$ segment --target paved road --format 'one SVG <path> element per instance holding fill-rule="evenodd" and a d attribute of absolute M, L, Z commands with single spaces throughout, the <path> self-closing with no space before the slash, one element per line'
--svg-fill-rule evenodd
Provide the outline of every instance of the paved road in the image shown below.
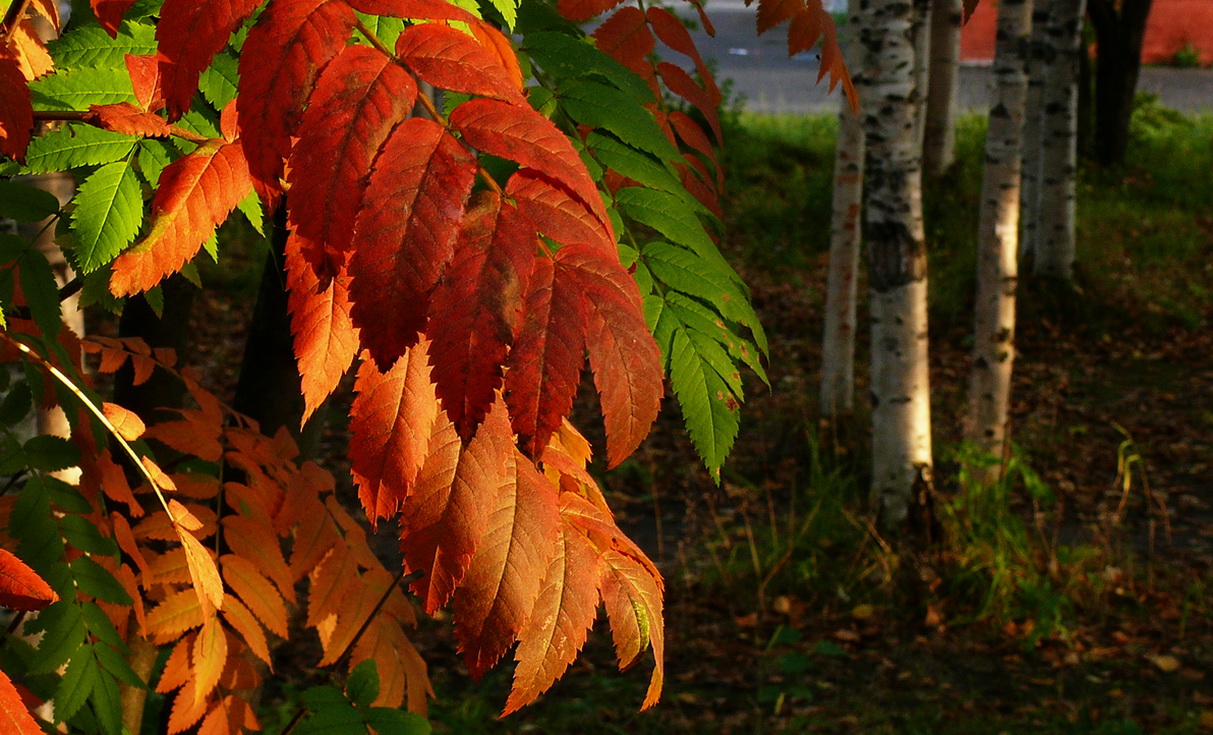
<path fill-rule="evenodd" d="M 814 84 L 820 67 L 815 54 L 801 54 L 789 59 L 786 54 L 786 26 L 774 29 L 759 39 L 755 33 L 755 10 L 734 2 L 709 2 L 708 9 L 718 35 L 713 39 L 700 32 L 695 35 L 704 57 L 716 60 L 719 78 L 733 80 L 733 93 L 743 98 L 746 109 L 757 112 L 798 114 L 831 112 L 837 109 L 838 94 L 828 94 L 828 82 Z M 1138 91 L 1159 94 L 1162 104 L 1187 112 L 1213 112 L 1213 70 L 1191 69 L 1147 68 L 1142 70 Z M 989 108 L 990 69 L 986 66 L 961 66 L 959 97 L 962 111 L 983 111 Z"/>

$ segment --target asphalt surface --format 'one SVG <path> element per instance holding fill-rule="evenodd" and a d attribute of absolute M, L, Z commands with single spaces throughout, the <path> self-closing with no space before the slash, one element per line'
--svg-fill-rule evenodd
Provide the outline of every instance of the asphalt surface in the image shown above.
<path fill-rule="evenodd" d="M 816 52 L 801 54 L 789 59 L 786 52 L 786 25 L 773 29 L 760 38 L 756 35 L 754 7 L 745 7 L 740 2 L 709 2 L 708 12 L 717 32 L 714 39 L 701 31 L 695 32 L 695 40 L 705 58 L 715 60 L 718 80 L 732 80 L 732 95 L 741 99 L 745 108 L 751 111 L 776 114 L 828 113 L 838 109 L 840 92 L 828 93 L 828 80 L 816 84 L 819 67 Z M 1213 69 L 1144 68 L 1139 83 L 1139 91 L 1158 94 L 1163 105 L 1187 112 L 1213 112 Z M 960 71 L 959 103 L 962 112 L 980 112 L 989 108 L 991 75 L 989 66 L 963 65 Z"/>

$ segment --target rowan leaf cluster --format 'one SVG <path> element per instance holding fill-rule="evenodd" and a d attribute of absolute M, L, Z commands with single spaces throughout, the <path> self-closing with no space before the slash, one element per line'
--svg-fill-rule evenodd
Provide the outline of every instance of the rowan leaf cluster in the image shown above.
<path fill-rule="evenodd" d="M 657 702 L 664 678 L 663 583 L 655 564 L 620 530 L 589 468 L 591 447 L 569 418 L 584 368 L 592 374 L 605 424 L 607 465 L 616 466 L 638 448 L 658 415 L 668 377 L 695 446 L 716 477 L 738 432 L 742 365 L 764 378 L 767 343 L 744 284 L 721 255 L 721 94 L 684 24 L 667 9 L 600 2 L 393 0 L 101 0 L 76 4 L 65 28 L 54 0 L 23 0 L 8 14 L 0 56 L 0 174 L 74 173 L 80 185 L 67 207 L 29 186 L 5 181 L 5 215 L 55 228 L 76 279 L 61 287 L 44 255 L 21 236 L 0 235 L 0 358 L 23 369 L 2 372 L 0 471 L 13 479 L 0 507 L 0 558 L 0 606 L 38 611 L 0 658 L 0 712 L 18 733 L 39 731 L 19 697 L 54 701 L 54 722 L 109 735 L 131 727 L 121 704 L 128 689 L 169 694 L 168 732 L 241 733 L 261 726 L 247 698 L 273 669 L 273 649 L 291 636 L 315 635 L 323 652 L 317 666 L 340 669 L 346 684 L 305 692 L 301 732 L 348 726 L 381 732 L 422 732 L 429 688 L 425 664 L 408 639 L 417 604 L 427 615 L 452 605 L 456 639 L 469 671 L 477 678 L 513 649 L 516 667 L 506 714 L 534 700 L 566 671 L 604 606 L 622 669 L 653 651 L 655 662 L 643 708 Z M 196 258 L 221 259 L 216 230 L 237 213 L 264 234 L 276 213 L 285 224 L 285 287 L 307 421 L 350 370 L 356 373 L 350 424 L 353 484 L 372 530 L 386 518 L 399 522 L 403 565 L 394 573 L 375 555 L 331 474 L 300 456 L 288 431 L 269 436 L 210 391 L 191 368 L 138 339 L 78 338 L 61 323 L 60 301 L 79 292 L 81 305 L 119 311 L 137 294 L 159 309 L 163 279 L 180 273 L 202 288 Z M 101 398 L 93 384 L 121 369 L 138 385 L 159 373 L 181 384 L 191 403 L 152 420 Z M 825 56 L 839 59 L 825 11 L 814 1 L 759 5 L 759 30 L 792 19 L 792 48 L 826 34 Z M 58 406 L 69 418 L 69 436 L 22 439 L 17 426 L 33 411 Z M 35 20 L 63 31 L 48 45 L 38 40 Z M 579 23 L 610 11 L 591 35 Z M 831 61 L 822 68 L 845 81 L 845 69 Z"/>

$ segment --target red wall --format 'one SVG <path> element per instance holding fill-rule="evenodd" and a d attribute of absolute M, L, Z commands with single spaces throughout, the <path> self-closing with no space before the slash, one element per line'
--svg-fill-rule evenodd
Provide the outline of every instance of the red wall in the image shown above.
<path fill-rule="evenodd" d="M 1166 64 L 1173 60 L 1176 52 L 1184 48 L 1189 43 L 1200 52 L 1202 64 L 1213 64 L 1213 0 L 1154 0 L 1148 24 L 1142 57 L 1146 64 Z M 962 58 L 966 61 L 988 61 L 993 59 L 997 6 L 997 0 L 981 0 L 974 14 L 962 32 Z"/>

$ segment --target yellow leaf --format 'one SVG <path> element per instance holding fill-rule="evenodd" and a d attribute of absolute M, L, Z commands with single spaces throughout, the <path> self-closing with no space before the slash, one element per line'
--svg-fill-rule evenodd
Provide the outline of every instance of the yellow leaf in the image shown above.
<path fill-rule="evenodd" d="M 142 435 L 146 428 L 144 422 L 132 411 L 114 403 L 104 402 L 102 406 L 103 413 L 113 426 L 119 435 L 126 441 L 135 441 Z"/>
<path fill-rule="evenodd" d="M 1148 660 L 1163 672 L 1170 673 L 1179 669 L 1181 665 L 1179 659 L 1174 656 L 1165 654 L 1147 655 Z"/>
<path fill-rule="evenodd" d="M 204 617 L 209 618 L 213 616 L 215 609 L 222 609 L 224 597 L 223 584 L 211 553 L 186 529 L 178 527 L 178 535 L 184 549 L 191 580 L 200 602 Z"/>
<path fill-rule="evenodd" d="M 141 462 L 154 481 L 156 486 L 165 491 L 175 491 L 176 488 L 171 478 L 159 468 L 157 464 L 147 456 L 140 457 Z"/>
<path fill-rule="evenodd" d="M 227 660 L 228 650 L 226 635 L 217 617 L 211 617 L 204 624 L 195 642 L 192 659 L 195 679 L 194 698 L 195 705 L 204 700 L 215 687 L 219 680 Z"/>
<path fill-rule="evenodd" d="M 205 618 L 197 595 L 191 589 L 183 589 L 169 596 L 146 615 L 146 626 L 148 635 L 156 645 L 162 645 L 175 640 L 188 630 L 201 626 Z"/>

